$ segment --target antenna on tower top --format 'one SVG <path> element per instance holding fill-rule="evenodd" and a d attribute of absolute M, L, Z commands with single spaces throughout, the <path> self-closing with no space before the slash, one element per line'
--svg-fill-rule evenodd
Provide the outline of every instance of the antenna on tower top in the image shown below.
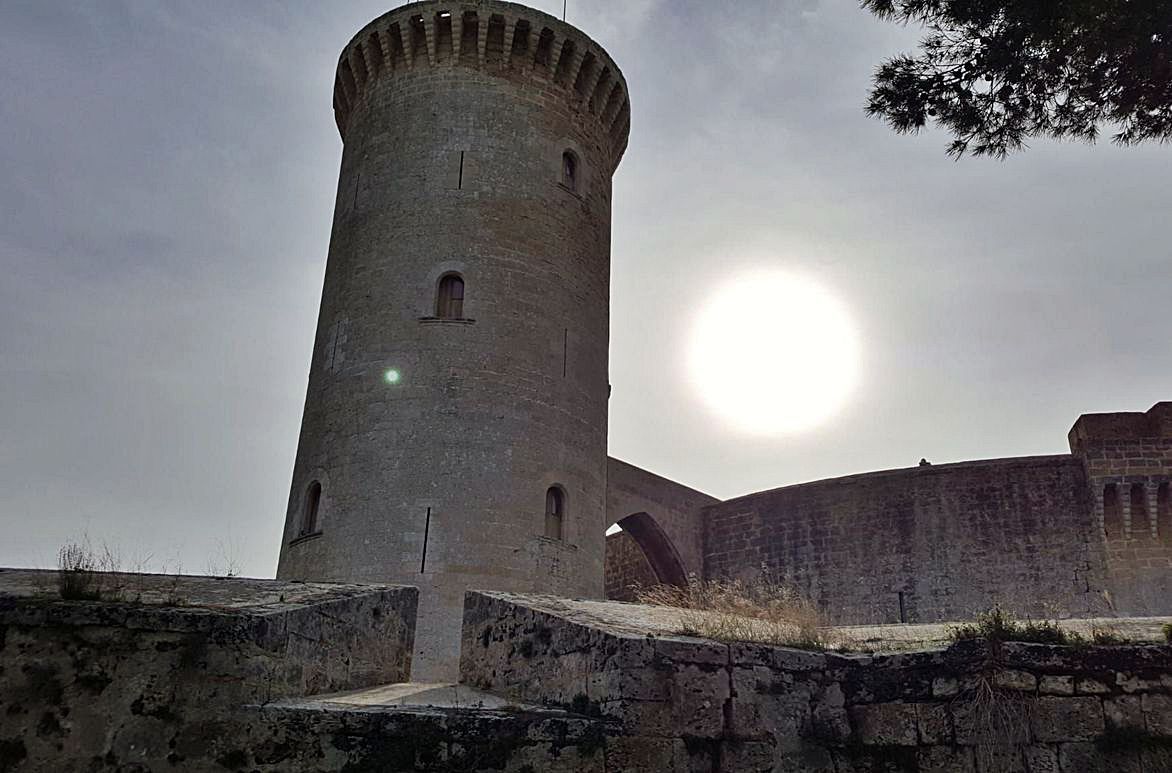
<path fill-rule="evenodd" d="M 563 0 L 563 21 L 566 21 L 568 0 Z"/>

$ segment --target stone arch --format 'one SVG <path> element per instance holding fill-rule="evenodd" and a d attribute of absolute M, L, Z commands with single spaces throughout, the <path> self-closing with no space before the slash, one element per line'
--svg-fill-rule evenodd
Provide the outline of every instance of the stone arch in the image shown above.
<path fill-rule="evenodd" d="M 687 573 L 679 553 L 666 533 L 652 516 L 645 512 L 630 514 L 619 520 L 617 525 L 632 538 L 642 551 L 659 583 L 683 587 L 687 584 Z"/>

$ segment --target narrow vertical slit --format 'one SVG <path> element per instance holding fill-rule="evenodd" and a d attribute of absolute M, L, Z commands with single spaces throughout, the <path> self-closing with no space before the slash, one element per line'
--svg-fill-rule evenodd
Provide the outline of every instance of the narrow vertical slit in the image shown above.
<path fill-rule="evenodd" d="M 461 151 L 460 154 L 459 177 L 458 178 L 458 189 L 462 189 L 462 184 L 464 168 L 465 155 L 465 151 Z"/>
<path fill-rule="evenodd" d="M 565 378 L 567 374 L 568 346 L 568 328 L 564 329 L 563 346 L 563 378 Z"/>
<path fill-rule="evenodd" d="M 428 506 L 426 514 L 425 529 L 421 562 L 420 574 L 425 573 L 426 565 L 427 550 L 429 535 L 431 508 Z"/>
<path fill-rule="evenodd" d="M 899 603 L 900 623 L 907 624 L 907 618 L 904 592 L 900 591 L 898 594 Z"/>

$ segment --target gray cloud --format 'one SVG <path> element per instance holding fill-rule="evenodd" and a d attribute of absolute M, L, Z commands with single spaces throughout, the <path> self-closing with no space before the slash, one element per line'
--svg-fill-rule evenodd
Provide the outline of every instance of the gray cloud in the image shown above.
<path fill-rule="evenodd" d="M 1172 384 L 1164 320 L 1172 279 L 1164 218 L 1172 159 L 1166 148 L 1121 149 L 1042 142 L 1006 163 L 948 160 L 943 134 L 900 138 L 862 112 L 871 70 L 882 58 L 914 44 L 916 32 L 880 22 L 849 3 L 813 0 L 738 3 L 570 0 L 570 18 L 606 46 L 623 68 L 633 95 L 633 134 L 615 189 L 611 451 L 634 463 L 723 496 L 809 479 L 912 463 L 1064 451 L 1065 431 L 1082 411 L 1145 409 Z M 0 455 L 0 565 L 51 563 L 58 544 L 80 532 L 201 572 L 222 541 L 254 575 L 272 573 L 300 417 L 340 155 L 329 102 L 336 56 L 353 32 L 388 7 L 374 2 L 73 3 L 12 0 L 0 6 L 0 118 L 6 129 L 0 152 Z M 837 421 L 807 435 L 769 440 L 743 438 L 716 424 L 690 389 L 682 371 L 689 324 L 715 281 L 763 261 L 813 273 L 847 300 L 864 331 L 865 383 Z M 560 15 L 560 1 L 537 5 Z"/>

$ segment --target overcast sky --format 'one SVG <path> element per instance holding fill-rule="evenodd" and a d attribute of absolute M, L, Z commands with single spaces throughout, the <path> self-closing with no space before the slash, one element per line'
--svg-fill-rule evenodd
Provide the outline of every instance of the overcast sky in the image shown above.
<path fill-rule="evenodd" d="M 914 464 L 1067 451 L 1065 434 L 1081 412 L 1145 409 L 1172 396 L 1172 362 L 1167 321 L 1172 299 L 1168 212 L 1172 149 L 1039 143 L 1006 162 L 948 159 L 942 133 L 902 138 L 862 112 L 871 73 L 883 57 L 912 48 L 916 33 L 878 20 L 844 0 L 570 0 L 569 19 L 601 43 L 625 71 L 632 99 L 632 142 L 614 181 L 610 453 L 720 497 L 826 477 Z M 82 534 L 118 547 L 127 562 L 200 573 L 233 558 L 248 575 L 272 576 L 286 503 L 326 256 L 341 146 L 330 108 L 336 57 L 355 31 L 391 6 L 381 2 L 4 0 L 0 13 L 0 565 L 53 565 L 58 545 Z M 740 271 L 766 266 L 801 271 L 834 291 L 861 329 L 861 382 L 834 421 L 800 435 L 749 438 L 720 421 L 700 402 L 685 369 L 690 324 L 715 287 Z M 539 0 L 535 5 L 560 15 L 561 0 Z"/>

